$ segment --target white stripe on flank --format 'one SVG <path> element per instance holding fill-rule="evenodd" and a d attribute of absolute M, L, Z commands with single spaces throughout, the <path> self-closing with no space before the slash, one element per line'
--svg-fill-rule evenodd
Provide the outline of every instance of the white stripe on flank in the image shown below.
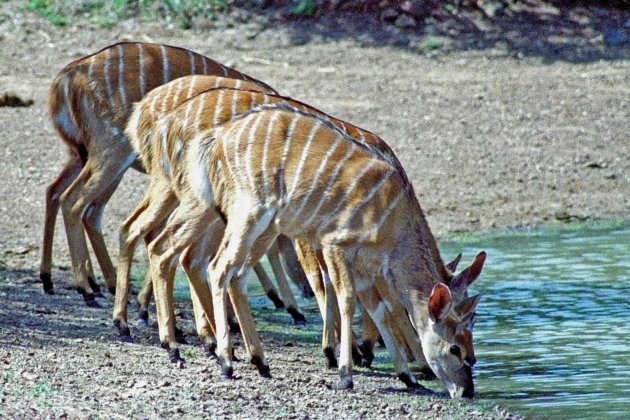
<path fill-rule="evenodd" d="M 313 125 L 306 140 L 304 147 L 303 145 L 301 156 L 296 170 L 294 175 L 292 184 L 288 192 L 287 197 L 287 201 L 290 201 L 297 188 L 299 182 L 302 177 L 302 173 L 307 159 L 309 157 L 309 153 L 312 142 L 317 132 L 322 125 L 322 121 L 318 119 Z"/>
<path fill-rule="evenodd" d="M 208 205 L 212 204 L 213 200 L 212 190 L 206 165 L 206 159 L 207 157 L 206 150 L 201 150 L 201 145 L 206 143 L 203 140 L 207 137 L 202 133 L 190 141 L 189 156 L 193 158 L 194 162 L 188 173 L 188 181 L 193 192 Z"/>
<path fill-rule="evenodd" d="M 294 113 L 286 134 L 285 141 L 285 146 L 283 150 L 282 158 L 280 162 L 280 166 L 278 169 L 282 171 L 284 177 L 286 174 L 284 173 L 289 150 L 293 139 L 293 135 L 298 122 L 300 118 L 300 114 Z M 281 192 L 283 188 L 282 184 L 278 187 Z M 279 180 L 279 182 L 284 183 L 284 178 L 283 180 Z M 295 174 L 296 177 L 299 174 Z"/>
<path fill-rule="evenodd" d="M 195 75 L 196 74 L 195 63 L 195 55 L 189 50 L 187 50 L 189 57 L 191 65 L 190 73 L 191 75 Z"/>
<path fill-rule="evenodd" d="M 225 66 L 221 65 L 224 75 L 224 77 L 228 77 L 229 75 L 228 69 Z"/>
<path fill-rule="evenodd" d="M 160 104 L 160 111 L 159 109 L 160 115 L 158 116 L 162 116 L 165 112 L 169 110 L 167 107 L 167 105 L 171 96 L 174 86 L 178 83 L 168 83 L 166 86 L 165 92 L 163 96 L 162 100 Z"/>
<path fill-rule="evenodd" d="M 239 92 L 231 91 L 232 100 L 231 103 L 231 112 L 230 119 L 234 117 L 237 113 L 237 108 L 239 96 Z"/>
<path fill-rule="evenodd" d="M 223 151 L 224 158 L 226 162 L 227 171 L 229 172 L 228 178 L 234 181 L 236 192 L 240 192 L 240 187 L 236 181 L 235 175 L 232 166 L 229 161 L 229 157 L 227 147 L 227 143 L 233 139 L 233 134 L 236 129 L 237 125 L 231 125 L 226 131 L 218 130 L 219 134 L 217 135 L 217 139 L 221 139 L 221 144 Z M 243 125 L 245 125 L 244 121 L 239 122 Z"/>
<path fill-rule="evenodd" d="M 185 79 L 183 78 L 178 78 L 176 84 L 176 88 L 175 92 L 173 96 L 173 104 L 168 109 L 172 109 L 180 105 L 182 101 L 183 100 L 180 100 L 179 96 L 183 88 L 183 83 Z"/>
<path fill-rule="evenodd" d="M 111 50 L 109 47 L 106 51 L 106 56 L 103 70 L 108 98 L 109 105 L 113 110 L 114 106 L 113 99 L 113 90 L 109 72 L 110 60 L 110 56 Z"/>
<path fill-rule="evenodd" d="M 158 90 L 156 89 L 149 93 L 150 97 L 152 95 L 149 108 L 150 112 L 150 116 L 154 118 L 157 116 L 157 100 L 161 97 L 157 94 Z"/>
<path fill-rule="evenodd" d="M 223 103 L 225 92 L 225 90 L 220 90 L 217 99 L 216 104 L 213 115 L 212 123 L 212 127 L 216 127 L 219 123 L 221 111 L 222 105 L 223 107 Z M 200 127 L 197 124 L 196 127 Z"/>
<path fill-rule="evenodd" d="M 117 47 L 119 55 L 118 62 L 118 73 L 119 71 L 118 77 L 119 91 L 121 99 L 122 104 L 125 112 L 128 112 L 128 106 L 129 106 L 126 95 L 125 85 L 125 81 L 124 74 L 125 70 L 124 53 L 122 45 L 119 44 Z"/>
<path fill-rule="evenodd" d="M 192 78 L 192 83 L 190 83 L 186 98 L 187 98 L 186 110 L 184 115 L 184 119 L 182 125 L 185 127 L 187 127 L 189 123 L 190 112 L 191 112 L 193 105 L 195 101 L 191 99 L 193 90 L 197 80 L 197 76 Z"/>
<path fill-rule="evenodd" d="M 268 152 L 271 135 L 273 129 L 276 121 L 280 113 L 273 113 L 268 124 L 264 141 L 263 146 L 263 152 L 261 162 L 261 171 L 263 175 L 263 188 L 264 196 L 268 197 L 270 193 L 269 188 L 269 183 L 267 167 Z"/>
<path fill-rule="evenodd" d="M 143 99 L 146 94 L 146 90 L 145 67 L 145 62 L 143 45 L 138 42 L 139 58 L 139 72 L 140 94 Z"/>
<path fill-rule="evenodd" d="M 203 69 L 203 74 L 206 75 L 208 74 L 207 63 L 207 57 L 203 56 L 202 55 Z"/>
<path fill-rule="evenodd" d="M 218 88 L 221 84 L 221 83 L 224 79 L 224 78 L 217 76 L 215 78 L 215 83 L 213 87 L 216 88 Z"/>
<path fill-rule="evenodd" d="M 88 85 L 90 88 L 92 93 L 95 95 L 99 102 L 102 102 L 103 99 L 98 85 L 94 80 L 94 67 L 96 55 L 93 55 L 90 60 L 90 63 L 88 67 Z"/>
<path fill-rule="evenodd" d="M 363 232 L 359 239 L 359 243 L 366 241 L 368 237 L 374 234 L 378 233 L 382 226 L 386 221 L 390 214 L 396 206 L 406 193 L 404 189 L 401 189 L 395 198 L 390 203 L 381 216 L 378 222 Z"/>
<path fill-rule="evenodd" d="M 342 229 L 347 229 L 354 216 L 366 205 L 383 186 L 390 177 L 394 172 L 394 170 L 390 168 L 387 172 L 387 174 L 381 178 L 378 182 L 374 184 L 368 194 L 366 194 L 358 205 L 352 207 L 352 209 L 348 209 L 345 213 L 345 219 L 343 222 Z M 342 219 L 340 215 L 339 219 Z"/>
<path fill-rule="evenodd" d="M 346 195 L 338 203 L 334 210 L 328 214 L 327 220 L 322 224 L 319 225 L 317 232 L 319 233 L 337 219 L 339 213 L 344 210 L 344 205 L 346 205 L 350 195 L 356 188 L 359 184 L 364 175 L 370 170 L 376 161 L 375 159 L 370 159 L 369 163 L 365 165 L 362 171 L 355 177 L 350 185 L 345 191 Z"/>
<path fill-rule="evenodd" d="M 315 175 L 312 179 L 308 189 L 298 208 L 296 210 L 287 225 L 292 226 L 299 217 L 304 209 L 313 193 L 318 182 L 323 175 L 324 171 L 329 160 L 333 154 L 338 148 L 340 144 L 340 139 L 336 136 L 334 144 L 329 147 L 327 152 L 321 162 Z M 344 157 L 336 166 L 332 176 L 330 177 L 317 205 L 307 222 L 311 221 L 319 209 L 323 204 L 329 188 L 332 183 L 333 176 L 336 177 L 342 166 L 341 166 L 350 156 L 353 152 L 352 147 L 349 147 Z M 307 226 L 308 223 L 301 222 L 302 226 Z"/>
<path fill-rule="evenodd" d="M 236 89 L 240 89 L 242 82 L 242 80 L 238 79 L 235 81 L 234 88 Z"/>
<path fill-rule="evenodd" d="M 336 181 L 343 166 L 354 153 L 357 146 L 353 143 L 350 143 L 350 146 L 343 157 L 337 163 L 329 177 L 326 185 L 320 195 L 320 198 L 318 203 L 312 211 L 310 216 L 307 220 L 303 222 L 303 226 L 308 226 L 318 214 L 319 210 L 328 198 L 333 185 Z M 322 176 L 325 169 L 325 161 L 318 170 L 317 176 L 313 178 L 313 180 L 306 195 L 296 216 L 297 217 L 301 212 L 314 192 L 317 184 L 318 179 Z M 329 149 L 325 160 L 328 160 L 336 148 L 334 149 Z M 336 141 L 339 145 L 339 140 Z"/>
<path fill-rule="evenodd" d="M 241 168 L 240 163 L 241 159 L 241 154 L 239 153 L 241 140 L 244 132 L 246 128 L 251 127 L 253 118 L 258 118 L 258 115 L 252 115 L 245 120 L 242 120 L 239 122 L 241 126 L 234 140 L 234 145 L 233 149 L 234 153 L 234 167 L 236 172 L 241 174 Z M 243 191 L 243 188 L 241 188 L 239 181 L 243 179 L 243 177 L 239 177 L 234 180 L 237 187 L 238 191 Z"/>
<path fill-rule="evenodd" d="M 162 58 L 162 66 L 163 80 L 163 84 L 166 84 L 170 79 L 170 75 L 169 62 L 166 50 L 164 45 L 160 45 L 160 47 Z"/>
<path fill-rule="evenodd" d="M 254 194 L 256 190 L 254 175 L 252 153 L 253 146 L 256 141 L 256 132 L 261 121 L 264 113 L 259 113 L 253 123 L 248 135 L 246 146 L 245 158 L 246 170 L 246 175 L 250 188 L 251 193 Z"/>

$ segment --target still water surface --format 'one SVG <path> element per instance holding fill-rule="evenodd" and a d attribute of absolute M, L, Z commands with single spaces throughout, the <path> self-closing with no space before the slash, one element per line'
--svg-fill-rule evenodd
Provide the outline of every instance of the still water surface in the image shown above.
<path fill-rule="evenodd" d="M 518 233 L 458 241 L 442 241 L 441 249 L 446 261 L 460 252 L 464 253 L 463 268 L 481 250 L 487 250 L 488 258 L 481 276 L 470 288 L 473 293 L 484 292 L 477 310 L 477 322 L 475 327 L 476 377 L 476 392 L 479 398 L 490 400 L 532 418 L 621 418 L 630 419 L 630 224 L 612 227 L 593 227 L 535 233 Z"/>

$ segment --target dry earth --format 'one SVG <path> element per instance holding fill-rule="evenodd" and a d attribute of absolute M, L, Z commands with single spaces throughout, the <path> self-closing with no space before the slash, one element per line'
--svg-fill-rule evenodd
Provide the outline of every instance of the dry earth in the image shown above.
<path fill-rule="evenodd" d="M 365 27 L 354 18 L 325 18 L 318 21 L 249 23 L 184 31 L 161 25 L 126 21 L 109 30 L 82 23 L 59 29 L 22 9 L 21 2 L 0 2 L 0 95 L 10 91 L 35 104 L 26 108 L 0 108 L 0 199 L 0 418 L 222 417 L 369 418 L 497 418 L 510 416 L 483 399 L 483 384 L 477 384 L 479 400 L 464 403 L 409 392 L 386 371 L 357 369 L 354 392 L 335 391 L 336 373 L 326 370 L 316 342 L 295 340 L 302 332 L 289 325 L 288 316 L 274 315 L 279 327 L 261 332 L 275 378 L 264 381 L 245 362 L 237 366 L 240 381 L 220 382 L 215 364 L 203 357 L 192 336 L 184 351 L 188 367 L 177 371 L 158 346 L 155 330 L 135 330 L 137 345 L 119 343 L 110 321 L 112 297 L 102 300 L 105 310 L 87 309 L 70 286 L 69 260 L 61 219 L 56 232 L 53 276 L 58 294 L 51 296 L 42 294 L 37 271 L 46 187 L 59 171 L 67 153 L 50 128 L 45 107 L 45 94 L 52 77 L 65 63 L 122 39 L 150 40 L 188 47 L 233 66 L 272 85 L 280 91 L 379 134 L 392 145 L 410 175 L 433 230 L 439 236 L 455 232 L 483 232 L 511 228 L 521 229 L 565 221 L 628 219 L 630 208 L 630 43 L 609 42 L 610 29 L 629 36 L 630 14 L 594 8 L 544 15 L 529 21 L 490 26 L 482 20 L 473 22 L 479 30 L 452 37 L 445 31 L 434 35 L 439 47 L 423 45 L 421 36 L 397 30 Z M 105 214 L 104 233 L 115 258 L 118 224 L 140 198 L 147 183 L 143 175 L 129 173 Z M 184 328 L 191 332 L 190 309 L 182 303 L 180 311 Z M 313 304 L 307 303 L 309 324 L 319 325 Z M 437 383 L 425 384 L 439 391 Z"/>

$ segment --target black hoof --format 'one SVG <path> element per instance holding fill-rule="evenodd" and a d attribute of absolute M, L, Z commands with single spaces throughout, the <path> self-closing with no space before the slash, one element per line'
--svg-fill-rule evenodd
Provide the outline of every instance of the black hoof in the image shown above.
<path fill-rule="evenodd" d="M 257 369 L 260 375 L 265 378 L 272 378 L 269 366 L 262 361 L 258 356 L 253 356 L 251 359 L 251 363 L 256 366 Z"/>
<path fill-rule="evenodd" d="M 399 373 L 398 377 L 408 388 L 415 389 L 425 389 L 422 385 L 417 382 L 415 378 L 407 373 Z"/>
<path fill-rule="evenodd" d="M 99 292 L 95 292 L 94 295 L 97 298 L 103 298 L 105 297 L 102 292 L 98 291 Z"/>
<path fill-rule="evenodd" d="M 295 308 L 291 307 L 287 308 L 287 311 L 292 317 L 295 325 L 306 325 L 306 319 L 304 315 Z"/>
<path fill-rule="evenodd" d="M 342 377 L 339 384 L 338 388 L 341 390 L 352 390 L 353 388 L 353 381 L 351 376 L 349 377 Z"/>
<path fill-rule="evenodd" d="M 88 277 L 87 280 L 90 287 L 94 293 L 94 294 L 100 296 L 98 297 L 103 297 L 100 287 L 97 283 L 94 278 L 90 277 Z"/>
<path fill-rule="evenodd" d="M 83 295 L 84 301 L 86 305 L 87 306 L 91 308 L 101 308 L 101 306 L 95 299 L 95 295 L 92 293 L 84 293 Z"/>
<path fill-rule="evenodd" d="M 125 324 L 123 324 L 120 320 L 116 319 L 113 323 L 119 334 L 119 338 L 124 342 L 129 343 L 134 343 L 134 341 L 130 334 L 130 332 L 129 327 Z"/>
<path fill-rule="evenodd" d="M 170 362 L 178 365 L 178 367 L 183 368 L 185 363 L 185 359 L 181 358 L 180 353 L 178 348 L 173 348 L 175 349 L 168 349 L 168 355 Z"/>
<path fill-rule="evenodd" d="M 226 380 L 232 380 L 234 377 L 233 372 L 233 368 L 230 366 L 222 366 L 221 371 L 221 379 Z"/>
<path fill-rule="evenodd" d="M 40 273 L 40 279 L 42 282 L 43 288 L 45 293 L 51 295 L 55 294 L 54 293 L 53 286 L 50 273 Z"/>
<path fill-rule="evenodd" d="M 216 343 L 211 343 L 207 344 L 203 344 L 202 346 L 203 350 L 205 356 L 210 358 L 213 359 L 217 359 L 216 348 Z"/>
<path fill-rule="evenodd" d="M 420 371 L 423 379 L 428 381 L 437 379 L 437 377 L 430 367 L 428 366 L 423 366 Z"/>
<path fill-rule="evenodd" d="M 112 296 L 115 296 L 116 294 L 116 287 L 111 287 L 113 288 L 108 288 L 108 290 Z"/>
<path fill-rule="evenodd" d="M 338 363 L 333 349 L 329 347 L 328 347 L 323 350 L 323 352 L 327 360 L 327 367 L 336 369 L 338 367 Z"/>
<path fill-rule="evenodd" d="M 272 290 L 268 292 L 267 293 L 268 298 L 272 301 L 276 309 L 280 309 L 285 307 L 284 303 L 277 295 L 275 291 Z"/>
<path fill-rule="evenodd" d="M 373 344 L 367 341 L 364 341 L 360 347 L 361 353 L 362 353 L 362 357 L 361 366 L 365 368 L 371 368 L 372 363 L 374 358 L 373 348 Z"/>

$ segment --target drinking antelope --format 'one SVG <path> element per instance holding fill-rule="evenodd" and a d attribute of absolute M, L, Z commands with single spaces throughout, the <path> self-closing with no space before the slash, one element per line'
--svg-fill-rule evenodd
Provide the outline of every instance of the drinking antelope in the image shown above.
<path fill-rule="evenodd" d="M 201 235 L 220 236 L 218 221 L 227 218 L 227 227 L 217 254 L 212 261 L 210 271 L 219 355 L 224 377 L 232 374 L 230 343 L 225 321 L 225 293 L 228 288 L 240 320 L 252 315 L 238 304 L 248 305 L 240 281 L 281 233 L 309 244 L 321 257 L 320 269 L 330 274 L 341 312 L 341 388 L 352 388 L 351 323 L 356 293 L 363 300 L 390 349 L 395 348 L 392 333 L 394 299 L 399 299 L 421 335 L 423 354 L 453 396 L 473 396 L 472 369 L 474 362 L 470 324 L 479 297 L 467 298 L 454 293 L 441 281 L 445 269 L 412 188 L 401 166 L 387 145 L 376 136 L 329 117 L 297 102 L 258 93 L 219 89 L 199 95 L 165 116 L 151 138 L 135 137 L 131 123 L 127 132 L 140 157 L 150 159 L 151 177 L 165 179 L 179 195 L 180 209 L 157 239 L 149 245 L 152 274 L 165 286 L 175 257 L 183 251 L 187 252 Z M 245 342 L 253 361 L 263 375 L 269 372 L 256 332 L 247 330 L 253 341 Z M 187 114 L 200 107 L 211 110 L 199 121 L 209 121 L 207 131 L 184 122 Z M 169 322 L 161 322 L 166 331 L 159 333 L 163 344 L 172 350 L 177 347 Z M 401 357 L 392 354 L 398 372 L 410 376 Z M 158 318 L 169 313 L 158 305 Z M 474 264 L 483 265 L 484 255 L 480 254 Z M 217 104 L 229 104 L 223 112 Z M 149 154 L 143 151 L 150 144 Z"/>
<path fill-rule="evenodd" d="M 124 341 L 131 341 L 130 333 L 127 321 L 127 301 L 129 294 L 130 281 L 129 277 L 134 249 L 139 240 L 161 227 L 161 223 L 177 207 L 177 197 L 168 184 L 156 181 L 152 178 L 147 196 L 121 225 L 118 273 L 116 287 L 116 300 L 113 313 L 114 323 Z M 129 128 L 135 138 L 149 139 L 156 128 L 154 123 L 162 116 L 193 97 L 210 89 L 225 87 L 263 92 L 270 90 L 255 83 L 241 80 L 215 76 L 198 75 L 194 76 L 182 77 L 152 90 L 138 106 L 138 112 L 130 119 Z M 294 249 L 290 242 L 281 242 L 270 249 L 269 260 L 280 289 L 282 300 L 275 295 L 275 289 L 261 265 L 257 264 L 254 269 L 265 291 L 277 307 L 285 307 L 296 323 L 303 323 L 307 320 L 298 309 L 279 259 L 280 247 L 285 256 Z M 204 265 L 190 257 L 182 257 L 188 262 L 183 266 L 193 287 L 191 294 L 198 332 L 207 350 L 211 352 L 214 345 L 213 326 L 207 323 L 200 309 L 205 304 L 209 304 L 211 300 L 203 274 L 198 274 L 196 269 L 203 269 Z M 199 108 L 194 115 L 190 114 L 193 102 L 189 102 L 184 123 L 200 127 L 203 108 Z M 143 166 L 151 175 L 154 171 L 151 160 L 143 157 L 142 162 Z M 152 152 L 149 143 L 142 153 L 149 156 Z M 195 271 L 189 266 L 195 263 Z M 211 250 L 213 246 L 209 245 L 206 249 Z M 202 254 L 195 258 L 205 258 Z"/>
<path fill-rule="evenodd" d="M 128 167 L 144 171 L 136 159 L 123 131 L 130 115 L 133 103 L 141 99 L 154 88 L 184 75 L 197 74 L 211 74 L 250 81 L 269 91 L 274 91 L 265 84 L 204 56 L 185 49 L 172 46 L 134 42 L 124 42 L 109 46 L 96 53 L 68 63 L 53 80 L 48 97 L 49 109 L 54 129 L 68 148 L 70 157 L 61 171 L 46 190 L 46 210 L 40 267 L 40 276 L 45 291 L 50 294 L 54 293 L 51 277 L 52 249 L 55 220 L 60 204 L 62 210 L 76 287 L 88 306 L 98 307 L 95 295 L 100 295 L 100 287 L 96 282 L 84 234 L 84 228 L 90 240 L 108 288 L 114 294 L 116 273 L 105 245 L 101 230 L 101 221 L 104 208 Z M 148 288 L 141 295 L 141 307 L 146 308 L 150 295 Z M 290 265 L 293 272 L 299 274 L 298 269 Z"/>

